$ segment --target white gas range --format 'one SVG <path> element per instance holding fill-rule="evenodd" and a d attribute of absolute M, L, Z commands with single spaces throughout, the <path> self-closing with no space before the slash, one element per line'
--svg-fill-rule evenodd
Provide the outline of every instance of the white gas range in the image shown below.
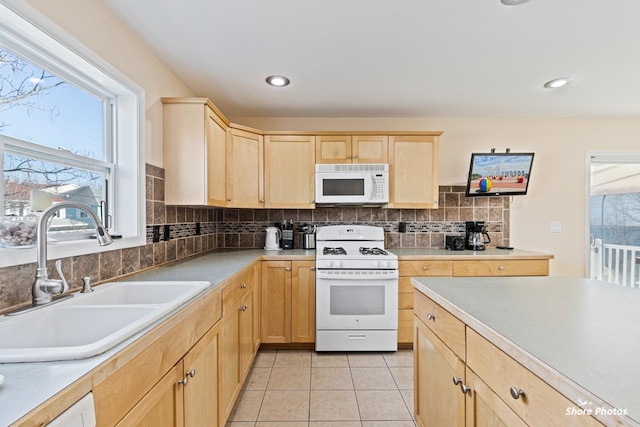
<path fill-rule="evenodd" d="M 398 297 L 398 257 L 384 249 L 384 230 L 380 227 L 357 225 L 337 225 L 333 226 L 318 227 L 316 238 L 316 351 L 397 351 Z"/>

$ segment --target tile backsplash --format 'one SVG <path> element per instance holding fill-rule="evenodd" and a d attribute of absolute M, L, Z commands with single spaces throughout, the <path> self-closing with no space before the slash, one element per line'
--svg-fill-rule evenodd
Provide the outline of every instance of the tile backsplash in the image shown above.
<path fill-rule="evenodd" d="M 82 277 L 90 276 L 95 284 L 219 248 L 264 248 L 265 228 L 286 220 L 294 220 L 298 232 L 303 224 L 312 223 L 319 226 L 346 223 L 382 226 L 385 230 L 386 247 L 443 247 L 445 235 L 464 235 L 464 221 L 485 221 L 493 244 L 509 245 L 509 198 L 464 198 L 464 187 L 440 186 L 440 207 L 436 209 L 388 209 L 359 207 L 303 209 L 298 210 L 201 208 L 166 206 L 164 202 L 164 169 L 148 164 L 146 168 L 146 228 L 147 242 L 144 246 L 71 257 L 62 259 L 64 272 L 73 290 L 81 289 Z M 31 302 L 31 284 L 35 276 L 35 262 L 0 269 L 0 311 Z M 302 248 L 302 233 L 296 233 L 295 248 Z M 56 260 L 49 260 L 49 271 L 52 278 L 57 276 L 53 264 Z M 399 233 L 400 222 L 404 223 L 405 232 Z"/>

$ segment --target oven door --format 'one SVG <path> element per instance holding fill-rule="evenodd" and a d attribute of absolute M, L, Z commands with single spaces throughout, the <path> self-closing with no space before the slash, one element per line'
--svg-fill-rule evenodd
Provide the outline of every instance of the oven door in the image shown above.
<path fill-rule="evenodd" d="M 329 273 L 317 272 L 316 289 L 316 326 L 318 330 L 397 330 L 398 300 L 398 286 L 397 271 L 391 271 L 384 273 L 372 274 L 357 270 L 342 270 Z"/>

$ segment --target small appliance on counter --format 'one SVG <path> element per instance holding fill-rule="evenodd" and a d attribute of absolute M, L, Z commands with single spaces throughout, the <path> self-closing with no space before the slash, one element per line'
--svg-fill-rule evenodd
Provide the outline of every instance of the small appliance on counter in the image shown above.
<path fill-rule="evenodd" d="M 282 237 L 280 243 L 282 249 L 294 249 L 294 225 L 293 220 L 285 221 L 279 225 L 282 232 Z"/>
<path fill-rule="evenodd" d="M 465 248 L 470 250 L 479 251 L 485 250 L 485 245 L 491 242 L 488 233 L 486 232 L 485 225 L 484 221 L 469 221 L 465 223 L 466 234 L 465 235 Z"/>
<path fill-rule="evenodd" d="M 310 224 L 304 224 L 301 228 L 303 233 L 302 244 L 302 249 L 316 249 L 316 229 L 317 229 L 316 225 Z"/>
<path fill-rule="evenodd" d="M 280 242 L 282 237 L 282 231 L 277 227 L 267 227 L 266 230 L 265 246 L 264 249 L 267 250 L 281 250 L 280 246 Z"/>
<path fill-rule="evenodd" d="M 445 248 L 448 250 L 457 251 L 463 251 L 465 248 L 465 237 L 461 236 L 446 236 L 445 244 Z"/>

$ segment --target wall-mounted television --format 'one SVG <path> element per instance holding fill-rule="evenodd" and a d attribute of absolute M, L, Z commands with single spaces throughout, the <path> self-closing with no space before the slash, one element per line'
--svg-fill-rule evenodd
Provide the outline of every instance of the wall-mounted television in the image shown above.
<path fill-rule="evenodd" d="M 490 196 L 502 196 L 525 195 L 528 189 L 534 153 L 472 153 L 465 194 L 467 197 Z"/>

